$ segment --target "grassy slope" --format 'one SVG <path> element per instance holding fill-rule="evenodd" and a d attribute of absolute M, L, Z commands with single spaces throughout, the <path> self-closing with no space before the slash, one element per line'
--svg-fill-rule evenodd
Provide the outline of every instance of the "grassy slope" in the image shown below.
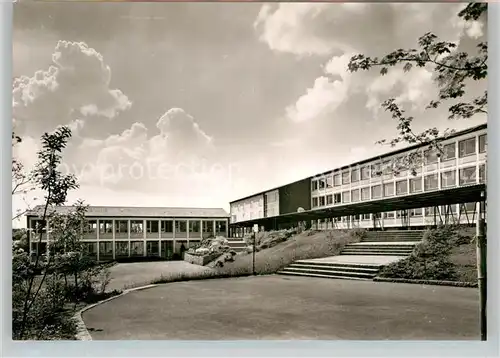
<path fill-rule="evenodd" d="M 265 274 L 274 273 L 297 260 L 324 257 L 338 255 L 342 249 L 346 244 L 359 241 L 359 238 L 357 238 L 348 231 L 342 231 L 338 230 L 334 231 L 306 232 L 296 235 L 281 243 L 273 247 L 257 252 L 255 256 L 256 273 Z M 232 271 L 241 272 L 247 270 L 252 270 L 252 254 L 240 254 L 235 257 L 235 262 L 226 262 L 223 267 L 218 269 L 219 272 L 225 272 Z"/>
<path fill-rule="evenodd" d="M 458 281 L 469 282 L 477 282 L 476 247 L 475 242 L 471 243 L 467 243 L 453 249 L 450 258 L 451 262 L 455 265 L 458 277 Z"/>

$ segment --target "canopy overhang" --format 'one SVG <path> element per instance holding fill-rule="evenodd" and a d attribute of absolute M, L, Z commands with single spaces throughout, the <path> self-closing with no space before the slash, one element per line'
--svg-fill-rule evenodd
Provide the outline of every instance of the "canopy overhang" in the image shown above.
<path fill-rule="evenodd" d="M 278 216 L 256 219 L 230 224 L 231 227 L 248 227 L 256 224 L 261 225 L 286 223 L 354 215 L 413 209 L 428 207 L 486 201 L 486 184 L 476 184 L 472 185 L 405 195 L 346 204 L 336 205 L 332 207 L 316 209 L 280 215 Z"/>

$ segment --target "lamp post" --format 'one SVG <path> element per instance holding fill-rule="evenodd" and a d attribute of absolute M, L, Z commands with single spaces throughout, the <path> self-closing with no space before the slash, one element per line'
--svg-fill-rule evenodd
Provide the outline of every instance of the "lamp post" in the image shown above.
<path fill-rule="evenodd" d="M 258 226 L 256 223 L 253 227 L 253 242 L 252 261 L 252 270 L 254 277 L 256 274 L 255 267 L 255 263 L 256 245 L 256 234 L 258 231 Z"/>

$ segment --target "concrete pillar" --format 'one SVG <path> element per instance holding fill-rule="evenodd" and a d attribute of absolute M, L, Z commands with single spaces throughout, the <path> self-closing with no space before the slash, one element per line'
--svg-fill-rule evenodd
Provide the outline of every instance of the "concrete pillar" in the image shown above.
<path fill-rule="evenodd" d="M 172 243 L 173 247 L 172 246 L 173 254 L 176 252 L 176 220 L 174 219 L 172 219 L 172 231 L 173 239 Z"/>
<path fill-rule="evenodd" d="M 147 256 L 147 249 L 146 232 L 146 221 L 147 220 L 143 219 L 143 255 L 144 257 Z"/>
<path fill-rule="evenodd" d="M 96 253 L 97 261 L 101 260 L 100 259 L 100 251 L 99 247 L 100 233 L 100 221 L 101 220 L 97 219 L 97 228 L 96 239 L 97 245 L 96 243 L 97 249 Z M 114 244 L 112 245 L 114 246 Z M 113 248 L 114 251 L 114 247 Z"/>
<path fill-rule="evenodd" d="M 116 258 L 116 249 L 115 251 L 116 241 L 115 230 L 116 228 L 115 223 L 115 219 L 112 219 L 112 248 L 113 260 L 117 259 Z"/>
<path fill-rule="evenodd" d="M 130 234 L 131 228 L 131 221 L 129 218 L 127 221 L 127 227 L 128 245 L 128 257 L 132 256 L 131 255 L 131 232 Z"/>

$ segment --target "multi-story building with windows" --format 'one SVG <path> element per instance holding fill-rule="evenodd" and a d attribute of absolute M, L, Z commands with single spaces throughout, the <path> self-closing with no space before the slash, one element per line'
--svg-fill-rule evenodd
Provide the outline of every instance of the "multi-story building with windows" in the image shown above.
<path fill-rule="evenodd" d="M 342 205 L 353 204 L 418 193 L 436 191 L 486 182 L 487 125 L 485 124 L 454 133 L 440 140 L 440 149 L 429 149 L 428 145 L 416 145 L 357 162 L 313 176 L 296 183 L 290 184 L 234 201 L 230 203 L 231 225 L 240 228 L 250 219 L 242 203 L 257 200 L 263 201 L 264 208 L 272 193 L 278 193 L 279 198 L 272 207 L 272 211 L 262 211 L 257 218 L 269 218 L 304 210 L 322 209 Z M 466 203 L 453 205 L 412 209 L 408 212 L 391 211 L 389 206 L 385 212 L 328 218 L 312 223 L 319 228 L 350 228 L 354 227 L 371 228 L 397 227 L 402 225 L 401 217 L 405 215 L 405 226 L 422 227 L 435 224 L 437 215 L 446 215 L 458 223 L 473 223 L 475 219 L 476 203 Z M 411 153 L 420 154 L 415 156 L 423 159 L 413 164 L 410 171 L 408 166 L 402 165 Z M 281 197 L 286 191 L 288 205 L 284 208 Z M 239 229 L 234 229 L 237 237 Z"/>
<path fill-rule="evenodd" d="M 86 215 L 86 223 L 82 230 L 83 238 L 82 242 L 89 254 L 102 261 L 131 257 L 160 257 L 168 260 L 183 250 L 200 243 L 202 238 L 213 236 L 228 236 L 229 216 L 225 210 L 217 208 L 165 208 L 143 207 L 121 207 L 89 206 Z M 45 252 L 50 241 L 50 220 L 44 222 L 39 218 L 43 207 L 39 206 L 27 213 L 27 225 L 30 238 L 30 249 L 36 253 L 39 238 L 38 232 L 43 236 L 39 252 Z M 55 209 L 62 213 L 71 209 L 71 207 L 59 207 Z"/>

